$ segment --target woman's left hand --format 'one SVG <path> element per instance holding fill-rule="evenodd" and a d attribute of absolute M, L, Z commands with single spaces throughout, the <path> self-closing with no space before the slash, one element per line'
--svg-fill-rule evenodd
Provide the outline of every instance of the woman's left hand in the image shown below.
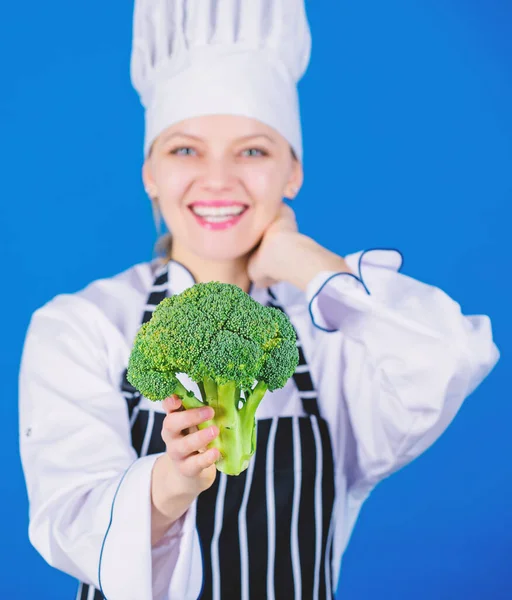
<path fill-rule="evenodd" d="M 275 219 L 266 230 L 258 246 L 253 250 L 248 263 L 248 274 L 251 281 L 258 287 L 269 287 L 281 281 L 286 281 L 305 291 L 308 284 L 316 274 L 322 271 L 351 272 L 348 266 L 342 257 L 326 249 L 309 237 L 299 232 L 294 211 L 291 207 L 283 202 Z"/>
<path fill-rule="evenodd" d="M 285 257 L 293 255 L 293 246 L 298 243 L 301 236 L 298 231 L 295 213 L 290 206 L 282 202 L 278 213 L 275 219 L 265 231 L 257 247 L 253 250 L 248 263 L 248 274 L 252 282 L 259 287 L 268 287 L 278 282 L 282 277 L 280 267 L 287 266 L 282 264 Z"/>

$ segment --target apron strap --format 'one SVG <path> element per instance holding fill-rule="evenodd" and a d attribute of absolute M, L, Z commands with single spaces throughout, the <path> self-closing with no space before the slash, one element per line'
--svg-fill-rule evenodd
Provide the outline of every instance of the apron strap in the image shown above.
<path fill-rule="evenodd" d="M 158 304 L 167 296 L 168 286 L 168 269 L 167 264 L 159 268 L 156 273 L 144 309 L 141 325 L 147 322 L 151 319 L 153 312 Z M 122 376 L 120 389 L 127 403 L 129 416 L 131 418 L 143 395 L 135 388 L 131 384 L 127 379 L 127 369 L 125 369 Z"/>
<path fill-rule="evenodd" d="M 148 322 L 151 318 L 156 307 L 160 302 L 166 298 L 168 289 L 168 272 L 167 265 L 164 267 L 160 268 L 157 272 L 150 291 L 146 304 L 141 324 Z"/>

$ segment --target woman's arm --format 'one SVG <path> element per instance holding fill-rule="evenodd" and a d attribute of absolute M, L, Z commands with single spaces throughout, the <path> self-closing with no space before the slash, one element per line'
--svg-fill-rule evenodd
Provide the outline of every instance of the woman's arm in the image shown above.
<path fill-rule="evenodd" d="M 169 528 L 181 518 L 201 492 L 212 486 L 217 473 L 215 463 L 220 456 L 218 449 L 213 448 L 207 449 L 207 445 L 218 435 L 218 427 L 209 427 L 198 431 L 198 426 L 214 417 L 214 410 L 210 407 L 201 407 L 183 411 L 181 399 L 176 395 L 164 400 L 163 405 L 167 415 L 163 422 L 162 437 L 166 445 L 166 453 L 159 457 L 154 465 L 151 489 L 152 511 L 151 517 L 152 537 L 152 546 L 157 545 Z"/>
<path fill-rule="evenodd" d="M 193 515 L 182 504 L 175 514 L 166 513 L 164 523 L 155 512 L 151 499 L 151 481 L 168 481 L 159 466 L 153 469 L 161 454 L 138 459 L 132 446 L 127 408 L 124 398 L 110 382 L 111 353 L 121 352 L 121 344 L 108 341 L 110 324 L 95 305 L 77 296 L 61 296 L 35 313 L 25 342 L 20 377 L 20 447 L 30 506 L 29 536 L 33 545 L 49 564 L 80 580 L 99 588 L 100 580 L 108 600 L 137 597 L 143 600 L 153 598 L 155 587 L 168 590 L 172 577 L 180 577 L 175 570 L 184 541 L 194 535 Z M 152 536 L 159 537 L 164 530 L 166 534 L 152 552 Z M 183 518 L 175 520 L 175 515 L 184 511 Z"/>
<path fill-rule="evenodd" d="M 352 439 L 354 447 L 340 445 L 340 459 L 347 471 L 347 483 L 352 492 L 362 497 L 380 480 L 416 457 L 438 438 L 452 420 L 464 400 L 488 375 L 499 359 L 499 352 L 493 341 L 491 323 L 487 316 L 464 316 L 459 305 L 441 290 L 401 274 L 402 255 L 397 251 L 375 250 L 341 258 L 299 232 L 292 209 L 284 203 L 280 212 L 265 234 L 248 267 L 251 278 L 260 285 L 269 285 L 277 281 L 288 282 L 306 293 L 311 318 L 316 328 L 315 340 L 322 348 L 322 364 L 317 365 L 316 376 L 321 398 L 339 399 L 344 404 L 337 412 L 341 432 L 347 425 L 345 445 Z"/>
<path fill-rule="evenodd" d="M 176 475 L 173 470 L 173 464 L 167 454 L 163 454 L 158 457 L 154 465 L 153 469 L 151 485 L 151 540 L 152 546 L 156 546 L 173 525 L 184 515 L 194 501 L 196 496 L 178 488 Z"/>
<path fill-rule="evenodd" d="M 348 449 L 348 454 L 356 458 L 346 465 L 348 484 L 353 493 L 364 496 L 377 482 L 414 459 L 434 442 L 448 426 L 463 402 L 488 375 L 499 359 L 499 352 L 493 341 L 490 319 L 484 315 L 464 315 L 459 304 L 441 290 L 401 274 L 402 256 L 396 251 L 374 250 L 345 257 L 351 273 L 323 271 L 314 276 L 307 286 L 310 314 L 316 327 L 319 343 L 336 346 L 337 352 L 323 353 L 327 357 L 319 376 L 322 389 L 328 389 L 330 374 L 339 373 L 337 394 L 344 400 L 345 410 L 339 413 L 349 420 L 354 447 Z"/>

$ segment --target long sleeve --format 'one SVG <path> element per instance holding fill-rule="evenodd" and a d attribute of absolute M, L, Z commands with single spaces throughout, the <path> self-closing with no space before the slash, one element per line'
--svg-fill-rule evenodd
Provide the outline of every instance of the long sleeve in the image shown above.
<path fill-rule="evenodd" d="M 344 447 L 347 492 L 361 500 L 377 482 L 415 458 L 435 441 L 447 427 L 459 409 L 463 401 L 487 376 L 499 359 L 499 352 L 493 341 L 490 321 L 487 316 L 464 316 L 459 305 L 438 288 L 422 283 L 400 273 L 401 255 L 396 251 L 374 250 L 348 256 L 346 260 L 353 274 L 321 272 L 310 282 L 307 292 L 311 317 L 319 335 L 329 346 L 329 336 L 336 340 L 336 354 L 320 379 L 325 389 L 335 370 L 339 373 L 339 391 L 344 405 L 339 414 L 349 420 L 350 430 Z"/>
<path fill-rule="evenodd" d="M 184 528 L 191 529 L 189 516 L 180 520 L 153 552 L 151 546 L 151 475 L 154 462 L 159 455 L 137 458 L 130 441 L 130 428 L 125 400 L 111 382 L 111 365 L 125 350 L 120 340 L 116 346 L 114 327 L 111 332 L 96 306 L 77 296 L 60 296 L 34 314 L 25 343 L 20 374 L 20 447 L 29 500 L 29 536 L 32 544 L 50 565 L 86 583 L 102 588 L 108 600 L 144 600 L 167 598 L 173 570 L 178 561 Z"/>

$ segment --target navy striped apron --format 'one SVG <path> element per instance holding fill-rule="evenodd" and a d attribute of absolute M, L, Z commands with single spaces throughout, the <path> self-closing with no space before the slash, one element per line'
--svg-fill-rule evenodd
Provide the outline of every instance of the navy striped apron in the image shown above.
<path fill-rule="evenodd" d="M 213 486 L 198 496 L 196 524 L 201 546 L 203 562 L 203 584 L 198 600 L 330 600 L 334 599 L 332 564 L 334 477 L 332 448 L 327 422 L 320 416 L 316 392 L 301 344 L 298 338 L 299 364 L 293 377 L 298 390 L 305 416 L 279 417 L 257 420 L 257 449 L 248 469 L 235 478 L 219 472 Z M 126 370 L 120 388 L 127 402 L 132 434 L 132 444 L 138 456 L 164 452 L 166 448 L 160 435 L 165 414 L 140 408 L 141 394 L 126 380 Z M 142 322 L 149 321 L 156 306 L 166 297 L 168 288 L 168 270 L 166 266 L 158 272 L 149 295 Z M 76 600 L 103 600 L 103 595 L 91 586 L 80 584 Z M 266 304 L 284 311 L 269 287 L 268 291 L 272 300 Z"/>

